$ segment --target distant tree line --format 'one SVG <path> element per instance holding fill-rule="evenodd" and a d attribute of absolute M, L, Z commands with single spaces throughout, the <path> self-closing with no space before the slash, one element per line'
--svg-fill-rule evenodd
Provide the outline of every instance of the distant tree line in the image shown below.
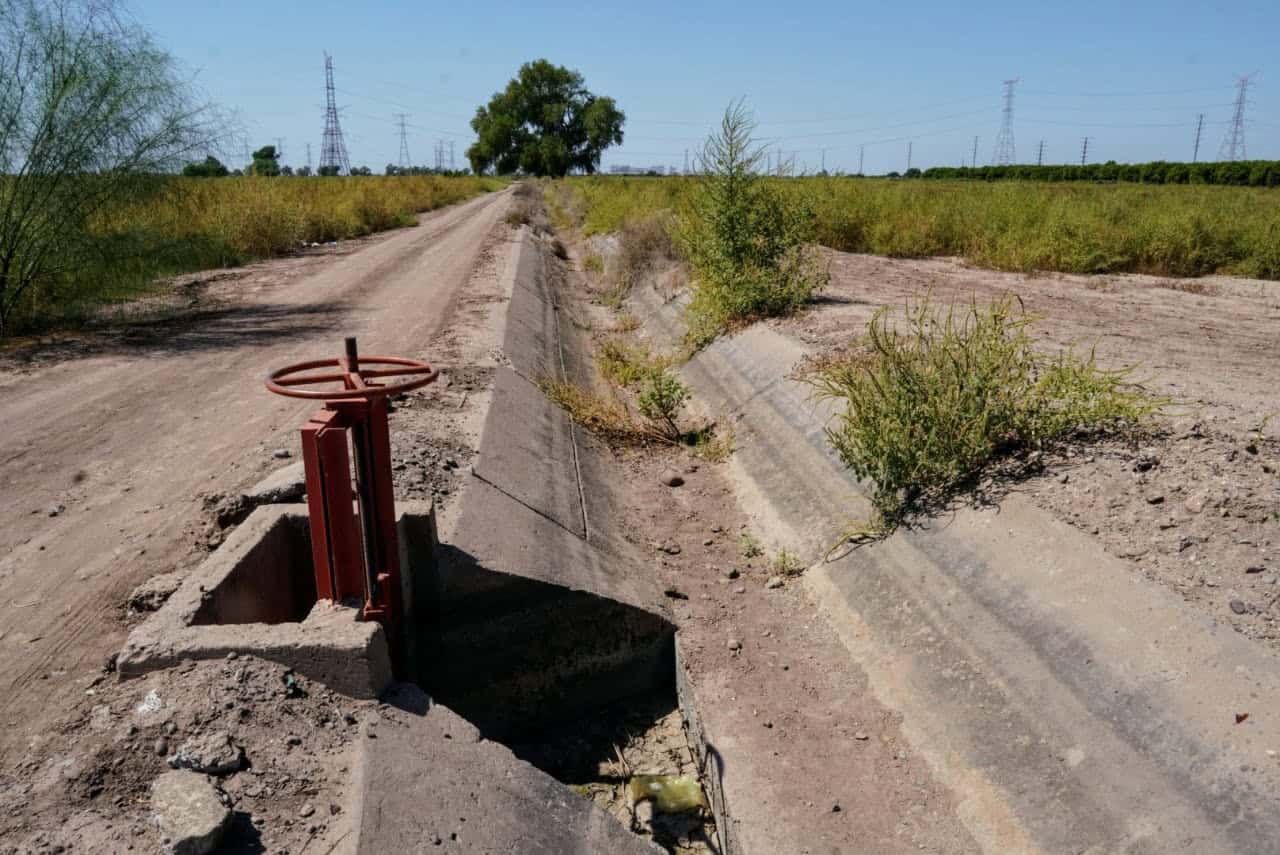
<path fill-rule="evenodd" d="M 230 169 L 216 157 L 208 156 L 202 161 L 188 163 L 182 170 L 182 174 L 187 177 L 212 178 L 248 175 L 275 177 L 306 176 L 334 176 L 338 174 L 338 167 L 324 166 L 313 172 L 309 166 L 294 168 L 280 163 L 280 158 L 275 146 L 267 145 L 251 153 L 252 162 L 242 169 Z M 388 163 L 384 174 L 388 176 L 421 175 L 465 176 L 470 174 L 468 169 L 450 170 L 416 167 L 402 168 Z M 367 166 L 351 167 L 350 176 L 372 176 L 374 172 Z"/>
<path fill-rule="evenodd" d="M 994 181 L 1004 180 L 1124 182 L 1151 184 L 1203 184 L 1262 187 L 1280 186 L 1280 161 L 1253 160 L 1249 161 L 1188 163 L 1159 161 L 1139 164 L 1123 164 L 1112 161 L 1096 164 L 1074 165 L 1025 165 L 966 167 L 933 167 L 923 171 L 922 178 L 933 179 Z M 911 170 L 906 177 L 912 177 L 917 170 Z"/>

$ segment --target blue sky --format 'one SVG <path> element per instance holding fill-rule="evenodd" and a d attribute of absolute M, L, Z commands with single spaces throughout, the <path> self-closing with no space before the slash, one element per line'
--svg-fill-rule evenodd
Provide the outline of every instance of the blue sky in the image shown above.
<path fill-rule="evenodd" d="M 468 118 L 528 60 L 541 57 L 582 71 L 591 90 L 614 97 L 627 115 L 625 144 L 606 153 L 604 163 L 681 165 L 731 99 L 744 96 L 760 124 L 759 133 L 802 168 L 856 171 L 862 145 L 868 174 L 905 168 L 909 142 L 914 166 L 955 165 L 969 158 L 977 135 L 979 164 L 990 161 L 1001 118 L 1001 81 L 1017 77 L 1014 129 L 1019 162 L 1034 162 L 1042 139 L 1046 162 L 1079 162 L 1082 138 L 1089 135 L 1089 160 L 1190 159 L 1198 114 L 1205 114 L 1200 159 L 1215 159 L 1231 115 L 1236 75 L 1258 71 L 1248 100 L 1246 137 L 1249 157 L 1280 159 L 1280 65 L 1274 39 L 1280 30 L 1280 4 L 1273 0 L 1221 2 L 1141 2 L 895 3 L 509 3 L 472 4 L 284 2 L 133 0 L 134 15 L 191 72 L 212 100 L 235 112 L 254 147 L 284 138 L 285 162 L 305 164 L 307 142 L 318 162 L 323 116 L 323 51 L 333 54 L 350 160 L 378 171 L 398 158 L 399 140 L 392 113 L 407 112 L 413 162 L 431 165 L 436 140 L 453 140 L 458 165 L 471 139 Z"/>

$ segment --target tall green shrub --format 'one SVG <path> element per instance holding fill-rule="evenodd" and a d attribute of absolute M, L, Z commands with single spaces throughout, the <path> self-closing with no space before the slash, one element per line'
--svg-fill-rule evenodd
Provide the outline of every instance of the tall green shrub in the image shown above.
<path fill-rule="evenodd" d="M 704 171 L 678 224 L 679 239 L 696 275 L 689 324 L 691 343 L 700 347 L 722 331 L 762 317 L 791 314 L 827 283 L 827 272 L 811 242 L 815 235 L 813 210 L 803 197 L 780 192 L 759 170 L 765 151 L 753 143 L 754 120 L 740 101 L 727 108 L 718 130 L 709 137 L 700 154 Z"/>

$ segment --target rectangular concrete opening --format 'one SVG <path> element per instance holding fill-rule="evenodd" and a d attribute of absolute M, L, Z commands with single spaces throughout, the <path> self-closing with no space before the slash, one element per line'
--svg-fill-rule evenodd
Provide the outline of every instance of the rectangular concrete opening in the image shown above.
<path fill-rule="evenodd" d="M 200 625 L 264 623 L 273 624 L 302 622 L 317 601 L 308 520 L 303 514 L 281 514 L 256 542 L 249 547 L 226 576 L 211 590 L 206 592 L 191 624 Z"/>

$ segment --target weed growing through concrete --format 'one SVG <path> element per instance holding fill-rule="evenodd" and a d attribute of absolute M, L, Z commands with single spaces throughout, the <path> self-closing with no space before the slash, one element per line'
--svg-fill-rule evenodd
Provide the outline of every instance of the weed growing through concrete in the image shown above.
<path fill-rule="evenodd" d="M 726 461 L 734 451 L 734 436 L 732 430 L 719 430 L 716 425 L 712 423 L 702 428 L 686 432 L 683 437 L 685 443 L 695 457 L 710 462 L 717 463 Z"/>
<path fill-rule="evenodd" d="M 795 553 L 783 548 L 778 551 L 773 560 L 772 566 L 775 574 L 783 576 L 795 576 L 803 573 L 805 566 Z"/>
<path fill-rule="evenodd" d="M 543 380 L 539 385 L 544 394 L 568 413 L 571 419 L 612 444 L 633 444 L 659 438 L 650 426 L 638 422 L 621 402 L 611 397 L 597 394 L 576 384 L 553 380 Z"/>
<path fill-rule="evenodd" d="M 864 337 L 847 352 L 814 363 L 805 375 L 821 394 L 846 404 L 844 411 L 826 431 L 829 439 L 845 464 L 870 485 L 872 502 L 879 516 L 866 532 L 888 531 L 911 515 L 938 507 L 998 458 L 1098 433 L 1133 431 L 1168 404 L 1129 382 L 1129 372 L 1101 369 L 1093 358 L 1067 350 L 1052 356 L 1035 351 L 1028 329 L 1034 321 L 1012 297 L 984 306 L 934 308 L 928 296 L 908 305 L 899 324 L 886 308 L 875 314 Z"/>
<path fill-rule="evenodd" d="M 652 358 L 647 348 L 642 345 L 631 345 L 616 337 L 609 337 L 601 342 L 596 353 L 596 362 L 602 376 L 613 385 L 624 388 L 629 388 L 640 382 L 651 368 Z"/>

